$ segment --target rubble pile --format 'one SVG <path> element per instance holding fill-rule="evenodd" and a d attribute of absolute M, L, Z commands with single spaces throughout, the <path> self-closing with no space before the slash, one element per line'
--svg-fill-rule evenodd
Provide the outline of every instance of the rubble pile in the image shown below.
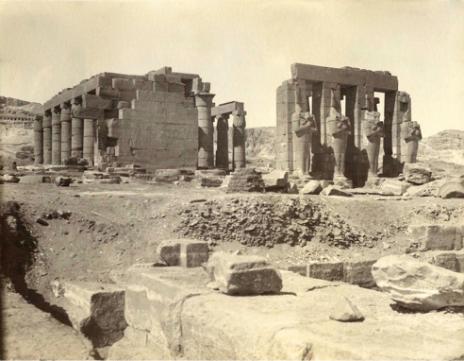
<path fill-rule="evenodd" d="M 330 214 L 322 205 L 308 200 L 295 198 L 284 200 L 279 197 L 272 196 L 258 199 L 233 197 L 226 201 L 214 200 L 201 203 L 193 203 L 179 212 L 181 220 L 177 232 L 184 236 L 208 241 L 213 247 L 218 241 L 225 242 L 237 241 L 246 246 L 265 246 L 270 248 L 277 244 L 304 245 L 313 240 L 333 246 L 345 248 L 355 245 L 370 247 L 378 240 L 377 236 L 368 236 L 363 233 L 355 231 L 337 215 Z"/>

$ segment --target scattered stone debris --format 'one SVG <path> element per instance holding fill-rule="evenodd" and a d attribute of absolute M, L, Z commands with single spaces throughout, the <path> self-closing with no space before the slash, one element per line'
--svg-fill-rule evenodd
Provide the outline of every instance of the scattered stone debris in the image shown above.
<path fill-rule="evenodd" d="M 213 200 L 202 203 L 192 204 L 180 211 L 181 219 L 180 226 L 176 229 L 182 236 L 206 240 L 212 245 L 222 242 L 236 241 L 248 246 L 263 246 L 272 247 L 277 244 L 304 245 L 314 239 L 332 246 L 345 248 L 355 245 L 368 246 L 377 242 L 378 237 L 356 232 L 337 215 L 333 215 L 320 204 L 307 199 L 292 198 L 284 200 L 277 196 L 270 196 L 265 198 L 255 199 L 232 197 L 227 203 L 220 200 Z"/>
<path fill-rule="evenodd" d="M 252 295 L 259 294 L 278 293 L 282 288 L 282 279 L 280 273 L 274 268 L 262 257 L 254 256 L 236 255 L 223 252 L 216 252 L 211 257 L 206 267 L 206 269 L 212 281 L 216 283 L 215 285 L 221 292 L 232 295 Z"/>
<path fill-rule="evenodd" d="M 275 192 L 285 192 L 288 187 L 288 171 L 277 170 L 273 170 L 266 174 L 262 174 L 262 178 L 264 183 L 265 190 Z"/>
<path fill-rule="evenodd" d="M 58 210 L 54 210 L 47 213 L 43 213 L 41 216 L 42 219 L 50 220 L 55 219 L 68 219 L 70 218 L 72 213 L 69 211 Z"/>
<path fill-rule="evenodd" d="M 303 194 L 319 194 L 322 190 L 322 186 L 320 181 L 316 180 L 309 180 L 311 181 L 307 182 L 301 190 L 300 193 Z"/>
<path fill-rule="evenodd" d="M 335 320 L 341 322 L 360 322 L 364 321 L 365 317 L 364 316 L 355 304 L 352 303 L 348 298 L 344 297 L 343 301 L 336 302 L 336 304 L 329 316 L 330 319 Z"/>
<path fill-rule="evenodd" d="M 321 195 L 330 196 L 336 196 L 350 197 L 354 196 L 350 193 L 344 190 L 338 186 L 334 185 L 329 185 L 329 186 L 323 189 L 320 193 Z"/>
<path fill-rule="evenodd" d="M 265 189 L 265 187 L 261 174 L 257 172 L 251 168 L 244 168 L 236 171 L 231 177 L 228 184 L 227 192 L 263 192 Z"/>
<path fill-rule="evenodd" d="M 55 178 L 54 182 L 56 186 L 67 187 L 72 183 L 72 178 L 63 176 L 59 176 Z"/>
<path fill-rule="evenodd" d="M 381 258 L 372 266 L 372 273 L 378 287 L 382 290 L 389 293 L 394 301 L 403 307 L 418 311 L 429 311 L 439 309 L 450 306 L 464 306 L 464 274 L 455 272 L 417 260 L 407 255 L 393 255 Z"/>

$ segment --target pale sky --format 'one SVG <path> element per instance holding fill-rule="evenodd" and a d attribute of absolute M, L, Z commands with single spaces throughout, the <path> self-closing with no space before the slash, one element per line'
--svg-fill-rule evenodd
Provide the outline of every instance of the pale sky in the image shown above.
<path fill-rule="evenodd" d="M 430 135 L 444 129 L 464 129 L 464 118 L 461 111 L 464 97 L 464 1 L 406 1 L 394 0 L 350 1 L 336 1 L 271 0 L 160 1 L 83 1 L 79 2 L 61 1 L 34 2 L 0 1 L 0 95 L 43 103 L 63 88 L 74 86 L 83 79 L 104 71 L 139 74 L 170 65 L 174 71 L 197 73 L 206 81 L 211 82 L 216 104 L 232 100 L 245 101 L 248 127 L 275 126 L 275 90 L 282 81 L 290 78 L 290 65 L 296 62 L 335 67 L 349 66 L 377 70 L 388 70 L 399 78 L 399 88 L 412 94 L 412 119 L 421 122 L 424 135 Z"/>

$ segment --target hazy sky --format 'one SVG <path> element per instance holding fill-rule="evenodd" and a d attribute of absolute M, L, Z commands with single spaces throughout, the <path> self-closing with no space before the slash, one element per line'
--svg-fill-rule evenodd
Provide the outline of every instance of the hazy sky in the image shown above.
<path fill-rule="evenodd" d="M 140 74 L 168 65 L 175 71 L 199 73 L 205 81 L 211 81 L 216 103 L 234 100 L 245 101 L 248 127 L 275 125 L 275 90 L 280 83 L 290 77 L 290 64 L 297 62 L 335 67 L 350 66 L 375 70 L 388 70 L 399 78 L 399 87 L 412 95 L 412 117 L 421 123 L 426 136 L 443 129 L 464 129 L 462 106 L 464 97 L 464 1 L 381 1 L 300 1 L 296 0 L 266 1 L 237 0 L 193 1 L 160 1 L 122 2 L 110 1 L 54 2 L 32 2 L 0 1 L 0 94 L 43 103 L 63 88 L 70 87 L 97 73 L 105 71 Z"/>

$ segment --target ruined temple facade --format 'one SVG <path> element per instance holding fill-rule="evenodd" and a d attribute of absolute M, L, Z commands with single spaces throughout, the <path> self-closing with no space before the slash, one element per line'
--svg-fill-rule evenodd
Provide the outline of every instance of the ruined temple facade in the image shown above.
<path fill-rule="evenodd" d="M 245 115 L 243 103 L 231 102 L 215 107 L 209 83 L 203 81 L 198 74 L 174 73 L 168 66 L 141 76 L 110 73 L 102 73 L 83 81 L 74 87 L 63 90 L 44 104 L 44 117 L 35 119 L 35 164 L 63 165 L 84 158 L 89 165 L 101 168 L 136 164 L 150 170 L 169 168 L 191 168 L 208 169 L 216 167 L 232 170 L 245 165 L 245 141 L 244 137 Z M 214 122 L 217 118 L 217 151 L 214 155 Z M 229 129 L 227 120 L 232 113 L 234 120 Z"/>
<path fill-rule="evenodd" d="M 351 186 L 362 186 L 380 172 L 385 176 L 396 176 L 401 170 L 402 163 L 416 161 L 418 142 L 421 138 L 419 124 L 411 120 L 411 99 L 407 93 L 398 91 L 398 78 L 386 71 L 372 71 L 348 67 L 340 68 L 332 68 L 296 63 L 291 66 L 291 79 L 283 82 L 277 89 L 276 165 L 278 169 L 287 170 L 304 175 L 309 174 L 318 179 L 332 179 Z M 384 118 L 381 119 L 377 107 L 379 100 L 374 93 L 384 93 Z M 382 168 L 378 169 L 379 157 L 382 157 Z M 382 148 L 384 154 L 379 154 Z"/>

